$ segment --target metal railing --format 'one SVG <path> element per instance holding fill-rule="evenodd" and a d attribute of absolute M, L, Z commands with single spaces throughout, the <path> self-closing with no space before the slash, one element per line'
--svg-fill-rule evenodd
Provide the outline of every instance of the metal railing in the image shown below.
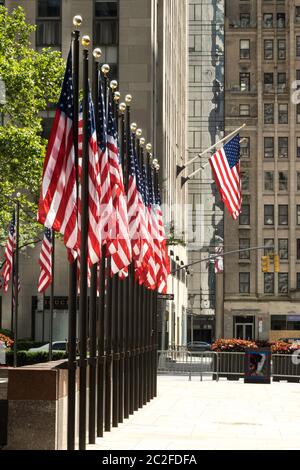
<path fill-rule="evenodd" d="M 204 375 L 208 375 L 217 380 L 221 377 L 226 377 L 229 379 L 238 379 L 244 377 L 244 364 L 245 352 L 216 352 L 212 351 L 198 352 L 190 352 L 186 350 L 174 351 L 176 350 L 167 350 L 165 351 L 158 351 L 158 374 L 177 375 L 187 375 L 191 381 L 192 376 L 199 376 L 201 381 Z M 300 364 L 296 364 L 292 359 L 292 355 L 288 354 L 272 354 L 271 359 L 271 375 L 274 381 L 284 380 L 300 382 Z"/>
<path fill-rule="evenodd" d="M 183 375 L 187 375 L 191 381 L 192 376 L 199 376 L 200 380 L 206 375 L 216 376 L 216 380 L 218 380 L 218 366 L 217 353 L 212 351 L 190 352 L 185 350 L 179 351 L 167 350 L 165 351 L 158 351 L 158 374 Z"/>

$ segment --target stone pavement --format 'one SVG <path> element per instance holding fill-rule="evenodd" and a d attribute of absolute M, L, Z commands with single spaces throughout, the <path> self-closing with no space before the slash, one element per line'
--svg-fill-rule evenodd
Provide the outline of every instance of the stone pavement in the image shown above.
<path fill-rule="evenodd" d="M 281 382 L 268 385 L 246 384 L 241 381 L 229 381 L 222 379 L 218 382 L 207 379 L 202 382 L 195 378 L 190 383 L 186 377 L 171 377 L 159 376 L 158 381 L 159 396 L 137 412 L 117 428 L 113 428 L 112 433 L 105 433 L 103 440 L 98 438 L 96 446 L 87 446 L 91 450 L 166 450 L 265 449 L 300 449 L 300 383 L 296 384 Z"/>

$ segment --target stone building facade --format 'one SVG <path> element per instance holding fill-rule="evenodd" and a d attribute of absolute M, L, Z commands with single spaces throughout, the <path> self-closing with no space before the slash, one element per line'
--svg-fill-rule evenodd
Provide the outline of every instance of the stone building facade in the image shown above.
<path fill-rule="evenodd" d="M 147 142 L 152 142 L 154 155 L 159 159 L 161 166 L 161 182 L 166 228 L 176 242 L 170 249 L 173 271 L 188 262 L 185 245 L 186 235 L 186 214 L 185 209 L 186 195 L 176 183 L 175 164 L 186 160 L 187 93 L 186 89 L 187 71 L 187 0 L 164 0 L 29 0 L 25 2 L 17 0 L 5 0 L 5 4 L 9 9 L 19 6 L 23 7 L 29 22 L 37 25 L 37 30 L 32 36 L 32 45 L 37 48 L 49 46 L 61 50 L 64 57 L 68 54 L 72 29 L 72 17 L 80 13 L 84 19 L 81 29 L 82 34 L 89 34 L 92 40 L 91 48 L 100 47 L 103 53 L 103 62 L 111 64 L 111 78 L 117 78 L 122 95 L 129 93 L 133 94 L 132 111 L 132 118 L 143 130 L 143 134 Z M 21 255 L 21 268 L 20 317 L 19 334 L 24 337 L 41 338 L 41 302 L 37 298 L 38 263 L 39 247 L 34 250 L 30 249 Z M 164 321 L 161 327 L 165 334 L 166 342 L 172 346 L 184 344 L 186 339 L 187 277 L 185 270 L 169 277 L 169 292 L 174 294 L 174 301 L 164 301 L 160 304 L 161 314 Z M 55 294 L 57 299 L 56 319 L 54 325 L 54 339 L 64 339 L 67 334 L 67 267 L 65 249 L 58 244 L 57 249 Z M 10 295 L 2 296 L 2 327 L 10 327 Z M 49 111 L 44 113 L 45 134 L 48 135 L 54 114 Z"/>
<path fill-rule="evenodd" d="M 300 110 L 299 99 L 296 89 L 300 85 L 294 82 L 300 78 L 300 2 L 296 0 L 282 1 L 259 0 L 253 1 L 226 0 L 225 47 L 225 116 L 226 132 L 231 131 L 245 122 L 247 126 L 241 135 L 246 138 L 242 145 L 241 164 L 244 199 L 242 216 L 234 223 L 225 213 L 225 251 L 236 247 L 244 248 L 259 246 L 274 246 L 274 249 L 259 250 L 225 257 L 225 336 L 264 339 L 273 339 L 287 337 L 300 337 L 300 122 Z M 278 252 L 280 259 L 280 272 L 276 273 L 271 259 L 270 273 L 262 273 L 261 256 Z"/>

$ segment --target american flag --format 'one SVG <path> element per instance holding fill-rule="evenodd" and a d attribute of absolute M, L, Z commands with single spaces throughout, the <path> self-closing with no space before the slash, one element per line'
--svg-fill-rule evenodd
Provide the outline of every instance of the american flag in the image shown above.
<path fill-rule="evenodd" d="M 112 199 L 114 212 L 113 213 L 114 217 L 110 221 L 109 226 L 109 230 L 112 235 L 110 236 L 111 240 L 108 244 L 108 251 L 111 256 L 111 274 L 122 273 L 123 276 L 127 274 L 128 266 L 130 265 L 132 257 L 131 243 L 129 233 L 129 229 L 127 207 L 127 199 L 125 193 L 122 168 L 119 160 L 118 139 L 117 133 L 111 100 L 109 100 L 108 109 L 107 138 L 108 158 L 109 158 Z"/>
<path fill-rule="evenodd" d="M 140 184 L 140 177 L 136 154 L 133 143 L 133 136 L 131 135 L 130 145 L 129 164 L 128 192 L 127 196 L 128 208 L 129 232 L 131 241 L 133 260 L 134 260 L 135 268 L 137 269 L 139 268 L 139 264 L 141 249 L 141 243 L 140 228 L 141 224 L 140 209 L 140 204 L 138 187 Z"/>
<path fill-rule="evenodd" d="M 215 248 L 215 252 L 217 256 L 215 257 L 214 262 L 215 273 L 222 273 L 224 270 L 224 257 L 223 255 L 224 251 L 222 246 L 220 246 Z"/>
<path fill-rule="evenodd" d="M 142 167 L 142 172 L 141 185 L 145 210 L 144 215 L 145 213 L 146 232 L 148 233 L 147 242 L 144 246 L 147 251 L 141 251 L 141 261 L 143 268 L 144 278 L 141 278 L 146 286 L 151 289 L 154 289 L 156 285 L 156 272 L 155 253 L 152 224 L 151 209 L 150 197 L 149 196 L 148 175 L 145 163 Z"/>
<path fill-rule="evenodd" d="M 77 245 L 77 194 L 76 181 L 75 158 L 73 140 L 73 101 L 72 60 L 70 51 L 67 62 L 66 70 L 60 98 L 58 104 L 45 158 L 43 176 L 38 211 L 38 220 L 46 227 L 50 228 L 64 235 L 64 243 L 70 249 L 75 249 Z"/>
<path fill-rule="evenodd" d="M 3 266 L 1 275 L 3 279 L 3 287 L 5 292 L 9 291 L 8 290 L 8 285 L 12 271 L 13 267 L 13 262 L 14 254 L 16 246 L 16 228 L 15 211 L 14 211 L 9 227 L 8 238 L 5 250 L 5 261 Z"/>
<path fill-rule="evenodd" d="M 100 176 L 100 166 L 97 140 L 95 116 L 93 103 L 90 90 L 89 89 L 88 100 L 89 105 L 88 110 L 88 123 L 87 121 L 88 136 L 89 182 L 89 217 L 88 240 L 88 261 L 90 266 L 98 262 L 101 256 L 101 234 L 99 230 L 100 212 L 101 183 Z M 81 180 L 82 172 L 82 167 L 83 117 L 83 109 L 81 104 L 79 118 L 79 175 Z M 80 246 L 81 200 L 81 186 L 79 189 L 78 233 L 78 247 L 77 251 L 79 256 Z"/>
<path fill-rule="evenodd" d="M 160 274 L 162 269 L 163 261 L 163 257 L 159 227 L 157 215 L 156 204 L 156 199 L 155 194 L 153 177 L 151 168 L 149 168 L 148 173 L 149 202 L 150 208 L 150 214 L 151 232 L 153 240 L 154 253 L 155 267 L 155 285 L 151 285 L 152 289 L 158 288 L 160 281 Z"/>
<path fill-rule="evenodd" d="M 100 166 L 101 195 L 100 206 L 101 210 L 100 225 L 99 229 L 101 236 L 102 244 L 109 242 L 111 233 L 110 233 L 109 229 L 113 223 L 113 210 L 112 193 L 108 152 L 107 143 L 107 124 L 105 104 L 102 80 L 99 73 L 99 91 L 97 131 L 98 150 L 99 154 Z"/>
<path fill-rule="evenodd" d="M 53 251 L 52 236 L 51 229 L 45 227 L 44 232 L 44 237 L 42 243 L 39 261 L 40 269 L 40 274 L 38 284 L 38 292 L 41 293 L 45 292 L 47 288 L 48 288 L 52 281 L 52 249 Z"/>
<path fill-rule="evenodd" d="M 241 212 L 242 199 L 240 169 L 240 136 L 238 134 L 228 142 L 212 156 L 209 160 L 222 200 L 227 208 L 233 219 L 236 220 Z"/>
<path fill-rule="evenodd" d="M 162 263 L 159 271 L 157 275 L 158 283 L 158 293 L 167 293 L 167 283 L 168 277 L 170 273 L 170 261 L 168 253 L 167 242 L 166 238 L 162 212 L 161 205 L 161 200 L 160 191 L 158 187 L 155 192 L 156 215 L 157 217 L 159 230 L 160 242 L 162 258 Z"/>

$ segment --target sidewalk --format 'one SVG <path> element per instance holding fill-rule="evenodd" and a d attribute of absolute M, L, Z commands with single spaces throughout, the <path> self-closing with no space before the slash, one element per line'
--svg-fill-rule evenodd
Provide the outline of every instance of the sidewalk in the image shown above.
<path fill-rule="evenodd" d="M 97 445 L 87 447 L 94 450 L 140 450 L 239 449 L 300 449 L 300 384 L 292 384 L 283 382 L 267 385 L 245 384 L 241 381 L 237 382 L 224 380 L 218 382 L 206 379 L 202 382 L 195 378 L 190 383 L 186 377 L 160 377 L 158 379 L 158 388 L 159 396 L 142 409 L 137 412 L 117 428 L 113 428 L 112 433 L 105 433 L 104 438 L 97 440 Z"/>

